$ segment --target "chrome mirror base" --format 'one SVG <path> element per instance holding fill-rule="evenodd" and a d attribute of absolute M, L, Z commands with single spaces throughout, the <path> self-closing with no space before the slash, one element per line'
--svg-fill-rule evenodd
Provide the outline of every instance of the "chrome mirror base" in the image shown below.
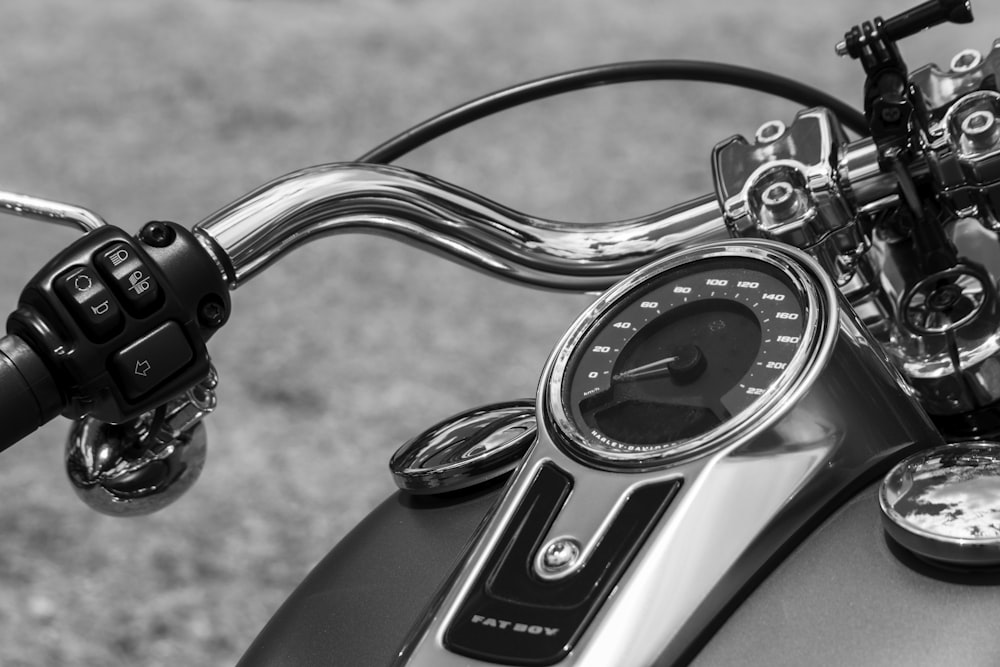
<path fill-rule="evenodd" d="M 395 482 L 400 489 L 415 494 L 439 494 L 471 487 L 490 481 L 514 470 L 535 439 L 537 430 L 534 400 L 524 399 L 515 401 L 492 404 L 464 412 L 447 419 L 425 431 L 402 446 L 391 458 L 390 466 Z"/>
<path fill-rule="evenodd" d="M 213 370 L 207 378 L 184 394 L 166 405 L 123 424 L 110 424 L 88 417 L 75 421 L 66 448 L 65 461 L 68 476 L 78 496 L 91 508 L 111 516 L 134 516 L 152 513 L 174 502 L 190 488 L 200 475 L 206 457 L 207 439 L 203 420 L 216 406 L 215 388 L 218 378 Z"/>

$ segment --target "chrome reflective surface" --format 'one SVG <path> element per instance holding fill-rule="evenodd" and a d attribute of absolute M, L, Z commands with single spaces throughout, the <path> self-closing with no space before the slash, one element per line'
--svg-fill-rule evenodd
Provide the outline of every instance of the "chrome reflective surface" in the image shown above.
<path fill-rule="evenodd" d="M 898 182 L 893 174 L 881 170 L 877 157 L 878 149 L 870 139 L 862 139 L 849 144 L 840 157 L 838 168 L 840 178 L 856 200 L 865 205 L 880 204 L 874 208 L 887 208 L 898 200 Z"/>
<path fill-rule="evenodd" d="M 735 136 L 713 148 L 712 164 L 717 194 L 722 202 L 726 223 L 734 236 L 774 239 L 808 251 L 847 294 L 869 299 L 872 292 L 872 276 L 864 256 L 870 245 L 858 208 L 860 204 L 885 198 L 873 183 L 881 173 L 876 154 L 870 154 L 871 141 L 848 145 L 846 133 L 837 119 L 829 110 L 818 108 L 800 111 L 782 134 L 762 140 L 758 135 L 752 144 L 743 136 Z M 851 190 L 852 179 L 859 189 Z M 890 184 L 894 191 L 896 183 L 893 177 Z"/>
<path fill-rule="evenodd" d="M 879 494 L 884 526 L 889 535 L 905 548 L 926 559 L 954 566 L 968 567 L 1000 565 L 1000 443 L 977 441 L 950 444 L 918 453 L 898 464 L 883 480 Z"/>
<path fill-rule="evenodd" d="M 346 232 L 367 232 L 391 235 L 510 280 L 548 288 L 584 291 L 602 290 L 657 257 L 689 244 L 728 237 L 716 202 L 709 196 L 643 217 L 606 223 L 566 223 L 531 217 L 434 178 L 393 166 L 341 163 L 313 167 L 278 178 L 208 217 L 196 226 L 194 232 L 215 245 L 227 265 L 227 278 L 234 289 L 290 250 L 321 236 Z"/>
<path fill-rule="evenodd" d="M 132 421 L 121 424 L 110 424 L 88 417 L 75 421 L 66 445 L 65 462 L 68 476 L 78 496 L 90 507 L 102 513 L 114 516 L 135 516 L 154 512 L 172 503 L 185 493 L 199 477 L 206 458 L 207 438 L 203 419 L 215 409 L 217 377 L 214 368 L 209 377 L 173 401 Z"/>
<path fill-rule="evenodd" d="M 932 64 L 912 72 L 911 80 L 920 90 L 932 119 L 925 156 L 940 195 L 951 208 L 963 215 L 977 217 L 981 223 L 994 230 L 1000 230 L 995 203 L 1000 190 L 996 175 L 1000 159 L 1000 132 L 996 120 L 1000 107 L 1000 97 L 989 82 L 1000 72 L 1000 39 L 985 57 L 976 57 L 967 53 L 957 56 L 954 62 L 963 61 L 962 66 L 944 72 Z"/>
<path fill-rule="evenodd" d="M 963 415 L 1000 401 L 1000 311 L 996 291 L 1000 270 L 996 229 L 1000 227 L 991 213 L 1000 191 L 996 175 L 1000 166 L 1000 93 L 972 90 L 1000 67 L 1000 49 L 995 47 L 989 58 L 958 71 L 942 72 L 932 67 L 919 70 L 913 78 L 932 104 L 933 117 L 928 138 L 930 150 L 907 168 L 911 178 L 932 178 L 957 213 L 945 222 L 927 221 L 926 225 L 942 225 L 940 233 L 955 245 L 957 262 L 945 269 L 924 269 L 913 247 L 913 231 L 893 209 L 899 202 L 899 176 L 879 165 L 874 144 L 869 139 L 846 144 L 835 119 L 823 110 L 803 110 L 782 136 L 753 144 L 737 136 L 717 146 L 712 156 L 716 185 L 732 235 L 774 238 L 809 251 L 831 275 L 931 414 L 939 416 Z"/>
<path fill-rule="evenodd" d="M 579 542 L 571 536 L 563 536 L 551 540 L 538 551 L 534 562 L 535 574 L 544 580 L 555 580 L 571 574 L 580 562 L 581 548 Z"/>
<path fill-rule="evenodd" d="M 84 232 L 91 231 L 107 224 L 99 215 L 87 209 L 74 205 L 12 192 L 0 191 L 0 212 L 22 217 L 73 227 Z"/>
<path fill-rule="evenodd" d="M 537 431 L 534 400 L 523 400 L 493 404 L 464 412 L 443 421 L 420 434 L 399 448 L 389 461 L 390 469 L 398 487 L 414 494 L 446 493 L 484 483 L 510 472 L 519 464 L 523 456 L 535 439 Z"/>
<path fill-rule="evenodd" d="M 997 271 L 1000 267 L 1000 245 L 997 233 L 986 228 L 976 219 L 967 218 L 955 221 L 946 228 L 947 237 L 964 260 L 954 267 L 908 283 L 904 270 L 909 255 L 899 252 L 892 244 L 876 238 L 875 248 L 869 255 L 876 267 L 883 292 L 891 303 L 895 312 L 891 328 L 879 341 L 917 394 L 926 410 L 933 415 L 951 415 L 965 413 L 991 404 L 1000 399 L 1000 303 L 996 289 Z M 940 308 L 936 300 L 949 298 L 949 290 L 967 306 L 963 309 Z"/>
<path fill-rule="evenodd" d="M 831 300 L 823 305 L 821 344 L 796 390 L 769 410 L 769 420 L 757 428 L 727 433 L 709 452 L 638 473 L 591 467 L 555 444 L 562 435 L 546 415 L 537 441 L 438 607 L 426 618 L 419 637 L 401 651 L 398 664 L 444 667 L 485 664 L 449 653 L 443 646 L 444 633 L 493 550 L 503 548 L 498 542 L 540 465 L 554 465 L 573 477 L 573 490 L 538 544 L 544 549 L 560 539 L 571 539 L 580 545 L 566 577 L 591 558 L 617 509 L 628 495 L 647 483 L 682 479 L 680 491 L 580 640 L 561 664 L 597 666 L 671 664 L 684 657 L 742 589 L 803 531 L 822 519 L 844 493 L 867 481 L 874 467 L 912 451 L 944 443 L 899 376 L 816 263 L 801 252 L 766 243 L 767 248 L 804 267 Z M 546 364 L 537 408 L 544 416 L 551 405 L 557 350 Z M 759 241 L 734 241 L 712 247 L 762 245 Z"/>
<path fill-rule="evenodd" d="M 214 259 L 233 290 L 291 250 L 322 236 L 350 232 L 365 232 L 393 236 L 505 279 L 545 288 L 585 291 L 603 290 L 647 263 L 681 248 L 728 237 L 716 198 L 709 194 L 665 210 L 632 219 L 599 223 L 562 222 L 528 216 L 441 180 L 398 167 L 352 163 L 335 163 L 304 169 L 276 179 L 205 218 L 193 230 Z M 872 212 L 893 204 L 886 176 L 878 170 L 870 139 L 845 147 L 840 177 L 854 189 L 852 199 L 860 206 L 873 205 Z M 854 175 L 842 173 L 849 167 Z"/>
<path fill-rule="evenodd" d="M 835 116 L 826 109 L 811 109 L 798 112 L 793 123 L 780 135 L 750 143 L 743 137 L 734 137 L 713 148 L 712 163 L 717 195 L 722 202 L 727 226 L 732 228 L 735 236 L 771 238 L 805 249 L 811 249 L 856 222 L 856 214 L 844 188 L 840 185 L 839 160 L 847 145 L 845 133 Z M 781 186 L 784 197 L 774 197 L 775 186 Z"/>
<path fill-rule="evenodd" d="M 803 386 L 811 381 L 809 375 L 814 366 L 814 358 L 827 356 L 832 340 L 824 333 L 837 327 L 836 319 L 829 319 L 835 311 L 830 304 L 836 303 L 837 293 L 831 286 L 822 294 L 815 279 L 798 262 L 788 261 L 786 251 L 775 252 L 778 244 L 761 242 L 750 244 L 732 242 L 724 245 L 703 246 L 680 252 L 638 271 L 601 296 L 573 325 L 558 345 L 548 390 L 547 416 L 573 449 L 610 464 L 652 465 L 688 458 L 730 440 L 764 428 L 771 419 L 774 410 L 797 400 Z M 673 443 L 656 452 L 615 450 L 604 445 L 579 427 L 562 399 L 571 358 L 596 321 L 638 287 L 680 267 L 705 259 L 729 258 L 750 259 L 775 268 L 785 276 L 796 293 L 804 312 L 804 327 L 800 343 L 788 366 L 768 389 L 745 409 L 705 433 Z"/>

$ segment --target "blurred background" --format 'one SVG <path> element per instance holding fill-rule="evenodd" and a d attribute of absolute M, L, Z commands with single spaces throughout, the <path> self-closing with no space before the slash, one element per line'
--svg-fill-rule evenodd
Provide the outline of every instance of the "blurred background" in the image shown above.
<path fill-rule="evenodd" d="M 210 345 L 222 380 L 219 409 L 209 422 L 209 460 L 201 481 L 180 502 L 154 516 L 125 520 L 99 516 L 77 500 L 64 478 L 62 455 L 67 423 L 61 419 L 0 457 L 0 666 L 232 665 L 272 613 L 311 568 L 364 514 L 395 490 L 385 463 L 402 442 L 442 418 L 483 403 L 531 395 L 549 350 L 590 298 L 537 291 L 502 283 L 388 239 L 340 236 L 301 250 L 234 294 L 234 317 Z M 193 223 L 257 185 L 301 166 L 351 159 L 425 117 L 496 88 L 557 71 L 605 62 L 664 57 L 730 61 L 795 77 L 860 105 L 861 67 L 833 56 L 833 46 L 854 23 L 909 8 L 911 0 L 780 0 L 469 2 L 454 0 L 279 1 L 105 0 L 99 3 L 3 0 L 4 38 L 0 43 L 0 188 L 78 203 L 133 232 L 151 218 Z M 710 191 L 709 152 L 714 143 L 776 117 L 790 122 L 796 106 L 755 94 L 717 86 L 655 83 L 603 88 L 547 101 L 480 122 L 407 157 L 401 164 L 454 182 L 534 215 L 585 222 L 640 215 Z M 5 216 L 0 221 L 0 305 L 12 310 L 23 283 L 76 232 Z M 912 68 L 933 60 L 945 66 L 960 47 L 987 49 L 1000 31 L 1000 6 L 979 0 L 973 27 L 944 27 L 904 42 L 903 53 Z"/>

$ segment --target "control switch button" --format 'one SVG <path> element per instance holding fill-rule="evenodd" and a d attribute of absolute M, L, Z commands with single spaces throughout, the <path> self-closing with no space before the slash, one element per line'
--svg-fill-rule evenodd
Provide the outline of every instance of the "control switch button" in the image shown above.
<path fill-rule="evenodd" d="M 77 323 L 89 337 L 97 341 L 107 340 L 119 330 L 123 321 L 121 309 L 109 290 L 91 267 L 83 266 L 76 266 L 57 277 L 54 284 L 54 289 Z"/>
<path fill-rule="evenodd" d="M 144 315 L 154 310 L 159 301 L 160 291 L 147 266 L 139 257 L 137 251 L 126 242 L 116 242 L 99 250 L 92 258 L 100 271 L 110 282 L 116 294 L 122 301 L 126 310 L 135 315 Z"/>
<path fill-rule="evenodd" d="M 127 398 L 134 399 L 155 389 L 163 382 L 187 365 L 195 356 L 180 326 L 174 322 L 167 322 L 113 355 L 111 359 L 111 368 L 119 383 L 121 389 Z"/>

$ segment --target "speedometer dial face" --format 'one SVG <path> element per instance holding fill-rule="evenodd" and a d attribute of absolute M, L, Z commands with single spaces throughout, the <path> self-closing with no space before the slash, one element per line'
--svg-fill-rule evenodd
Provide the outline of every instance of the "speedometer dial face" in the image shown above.
<path fill-rule="evenodd" d="M 771 396 L 801 361 L 801 351 L 809 336 L 810 318 L 801 280 L 778 264 L 739 254 L 732 256 L 702 258 L 652 276 L 607 306 L 576 340 L 566 360 L 561 381 L 561 410 L 576 437 L 591 453 L 640 457 L 667 451 L 676 444 L 705 438 L 751 413 L 764 396 Z"/>

